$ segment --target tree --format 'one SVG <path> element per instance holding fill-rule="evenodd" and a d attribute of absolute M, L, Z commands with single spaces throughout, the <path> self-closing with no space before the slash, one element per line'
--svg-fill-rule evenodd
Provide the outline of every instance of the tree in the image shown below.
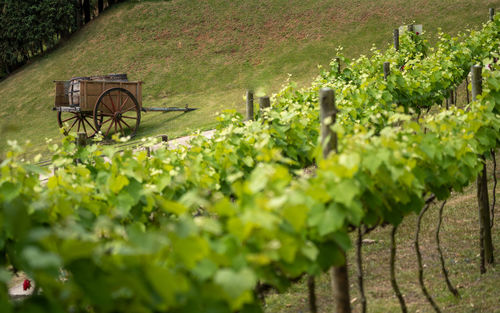
<path fill-rule="evenodd" d="M 91 18 L 90 13 L 91 15 L 91 9 L 90 0 L 83 0 L 83 6 L 84 22 L 86 25 L 89 21 L 90 23 Z"/>
<path fill-rule="evenodd" d="M 104 7 L 104 0 L 98 0 L 98 5 L 97 3 L 98 8 L 98 12 L 100 15 L 103 11 Z"/>

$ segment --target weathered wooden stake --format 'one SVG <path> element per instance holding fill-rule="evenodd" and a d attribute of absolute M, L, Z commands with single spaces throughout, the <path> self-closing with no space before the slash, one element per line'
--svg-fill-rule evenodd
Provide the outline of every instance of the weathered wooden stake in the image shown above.
<path fill-rule="evenodd" d="M 86 146 L 87 142 L 87 134 L 84 132 L 79 132 L 77 135 L 76 141 L 76 145 L 80 147 L 82 147 Z"/>
<path fill-rule="evenodd" d="M 162 135 L 161 138 L 162 142 L 168 142 L 168 135 Z"/>
<path fill-rule="evenodd" d="M 408 31 L 413 33 L 414 31 L 414 25 L 412 24 L 410 25 L 408 25 Z"/>
<path fill-rule="evenodd" d="M 253 91 L 249 90 L 247 90 L 246 99 L 246 120 L 253 120 L 254 118 L 254 98 Z"/>
<path fill-rule="evenodd" d="M 331 152 L 337 152 L 337 134 L 330 127 L 335 123 L 337 111 L 335 104 L 335 97 L 334 90 L 329 88 L 322 88 L 319 93 L 320 109 L 321 135 L 321 140 L 322 150 L 324 158 L 327 158 Z M 333 287 L 337 313 L 351 313 L 349 290 L 349 286 L 347 264 L 347 259 L 345 256 L 345 252 L 342 252 L 344 255 L 345 264 L 340 266 L 334 266 L 331 273 L 332 287 Z"/>
<path fill-rule="evenodd" d="M 480 231 L 483 235 L 482 241 L 484 252 L 484 262 L 487 264 L 494 264 L 493 247 L 491 232 L 491 225 L 489 205 L 488 191 L 487 182 L 487 176 L 486 161 L 484 156 L 481 157 L 483 164 L 483 168 L 478 176 L 477 181 L 477 194 L 479 210 Z"/>
<path fill-rule="evenodd" d="M 321 136 L 322 151 L 325 159 L 328 155 L 331 151 L 337 152 L 337 137 L 336 133 L 331 130 L 331 126 L 335 123 L 336 119 L 337 110 L 335 104 L 335 97 L 334 90 L 330 88 L 322 88 L 319 95 L 320 107 Z"/>
<path fill-rule="evenodd" d="M 473 65 L 471 69 L 472 77 L 471 76 L 472 94 L 472 100 L 475 101 L 477 96 L 481 94 L 482 92 L 482 66 L 478 65 Z"/>
<path fill-rule="evenodd" d="M 349 288 L 348 273 L 347 264 L 347 260 L 345 257 L 345 264 L 341 266 L 334 266 L 331 273 L 332 284 L 334 291 L 334 297 L 336 305 L 336 313 L 351 313 L 350 301 Z"/>
<path fill-rule="evenodd" d="M 261 110 L 270 107 L 270 98 L 268 96 L 264 96 L 259 98 L 259 106 Z"/>
<path fill-rule="evenodd" d="M 390 74 L 390 63 L 388 62 L 384 62 L 383 64 L 384 80 L 387 80 L 387 78 Z"/>
<path fill-rule="evenodd" d="M 446 109 L 448 110 L 450 106 L 456 104 L 456 100 L 454 91 L 455 90 L 451 89 L 449 91 L 449 96 L 450 97 L 446 98 Z"/>
<path fill-rule="evenodd" d="M 336 56 L 335 61 L 337 64 L 337 71 L 340 75 L 341 71 L 341 62 L 339 57 L 337 57 Z"/>
<path fill-rule="evenodd" d="M 465 83 L 466 97 L 466 103 L 469 104 L 470 102 L 469 98 L 470 100 L 468 85 L 469 81 L 468 83 L 468 74 L 465 79 L 466 85 Z"/>
<path fill-rule="evenodd" d="M 399 51 L 399 29 L 394 29 L 394 35 L 393 33 L 394 41 L 394 47 L 396 51 Z"/>
<path fill-rule="evenodd" d="M 484 154 L 481 158 L 483 163 L 483 168 L 477 178 L 477 194 L 479 211 L 480 233 L 480 245 L 481 267 L 481 273 L 484 273 L 486 270 L 483 264 L 494 264 L 492 237 L 491 234 L 489 205 L 487 181 L 487 173 L 485 157 Z M 472 88 L 472 99 L 473 101 L 477 100 L 477 96 L 482 93 L 482 67 L 478 65 L 474 65 L 472 68 L 472 76 L 471 80 Z"/>
<path fill-rule="evenodd" d="M 146 147 L 147 156 L 148 158 L 151 157 L 151 147 Z"/>
<path fill-rule="evenodd" d="M 494 20 L 495 10 L 494 8 L 489 8 L 489 11 L 490 21 L 493 21 Z"/>

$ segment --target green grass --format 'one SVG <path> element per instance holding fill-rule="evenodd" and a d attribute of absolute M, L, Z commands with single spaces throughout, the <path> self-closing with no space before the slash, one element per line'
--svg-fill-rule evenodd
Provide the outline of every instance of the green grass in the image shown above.
<path fill-rule="evenodd" d="M 372 1 L 364 0 L 279 0 L 233 1 L 211 0 L 134 1 L 130 0 L 112 8 L 90 23 L 48 55 L 36 59 L 0 83 L 0 155 L 5 151 L 7 139 L 31 140 L 30 155 L 46 151 L 45 138 L 60 139 L 55 112 L 51 111 L 54 95 L 53 81 L 79 76 L 127 72 L 130 79 L 145 81 L 143 96 L 145 106 L 183 106 L 187 104 L 201 109 L 187 114 L 166 113 L 145 113 L 138 133 L 139 137 L 166 134 L 173 137 L 212 127 L 218 112 L 228 109 L 244 110 L 243 96 L 247 88 L 269 94 L 278 90 L 290 74 L 299 85 L 307 85 L 318 72 L 317 65 L 326 65 L 335 55 L 336 47 L 343 45 L 345 54 L 352 57 L 368 52 L 373 43 L 382 48 L 391 42 L 393 29 L 400 25 L 414 22 L 422 24 L 429 34 L 435 34 L 439 26 L 446 32 L 455 33 L 468 27 L 477 28 L 487 19 L 488 7 L 500 7 L 500 0 L 457 0 L 453 1 L 433 0 L 404 1 L 400 0 Z"/>
<path fill-rule="evenodd" d="M 452 284 L 457 287 L 462 299 L 455 299 L 447 289 L 442 275 L 434 238 L 438 216 L 438 203 L 433 204 L 422 220 L 420 246 L 423 258 L 425 283 L 427 288 L 442 312 L 466 313 L 486 312 L 491 313 L 500 312 L 500 269 L 498 265 L 487 268 L 487 274 L 479 275 L 479 228 L 476 191 L 475 186 L 471 186 L 462 194 L 454 194 L 445 206 L 440 235 L 441 247 Z M 401 312 L 398 300 L 392 290 L 389 278 L 390 234 L 392 227 L 388 226 L 374 231 L 363 238 L 375 239 L 375 243 L 363 245 L 363 264 L 366 296 L 368 305 L 368 312 Z M 409 312 L 435 312 L 424 297 L 418 283 L 418 272 L 416 255 L 414 249 L 414 240 L 417 216 L 413 215 L 403 221 L 397 232 L 396 278 L 408 308 Z M 266 299 L 266 313 L 285 313 L 308 312 L 308 294 L 306 282 L 303 280 L 284 294 L 270 293 Z M 334 312 L 335 305 L 328 274 L 324 274 L 317 279 L 318 312 Z M 353 312 L 361 312 L 360 296 L 358 290 L 354 250 L 348 254 L 349 263 L 350 291 Z M 495 225 L 492 231 L 496 263 L 500 262 L 500 229 L 498 219 L 498 200 Z"/>

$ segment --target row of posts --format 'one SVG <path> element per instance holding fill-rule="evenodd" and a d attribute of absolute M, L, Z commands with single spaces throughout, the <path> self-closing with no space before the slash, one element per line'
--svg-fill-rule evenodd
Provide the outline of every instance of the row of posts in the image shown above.
<path fill-rule="evenodd" d="M 393 37 L 394 41 L 394 47 L 396 51 L 399 51 L 399 29 L 394 29 Z M 408 25 L 408 30 L 409 32 L 413 32 L 414 30 L 414 25 Z"/>
<path fill-rule="evenodd" d="M 249 90 L 247 91 L 246 100 L 246 120 L 254 120 L 254 96 L 253 91 Z M 259 97 L 259 105 L 260 109 L 270 108 L 270 98 L 267 96 L 262 96 L 264 97 Z"/>
<path fill-rule="evenodd" d="M 394 47 L 396 51 L 399 51 L 399 29 L 394 29 L 393 37 L 394 43 Z M 493 21 L 495 13 L 495 9 L 494 8 L 490 8 L 489 11 L 489 17 L 490 21 Z M 414 25 L 408 25 L 408 30 L 409 32 L 413 32 L 414 30 Z"/>
<path fill-rule="evenodd" d="M 254 120 L 254 96 L 253 91 L 249 90 L 248 89 L 246 97 L 246 120 Z M 259 106 L 261 109 L 270 108 L 270 99 L 268 96 L 259 97 Z M 85 133 L 82 132 L 77 134 L 76 142 L 78 146 L 85 146 L 87 141 L 87 137 Z M 394 29 L 394 47 L 396 51 L 399 51 L 399 29 Z M 390 63 L 386 61 L 383 65 L 384 78 L 386 81 L 390 73 Z M 490 21 L 493 21 L 495 12 L 494 8 L 490 8 L 489 13 Z M 340 74 L 341 67 L 340 60 L 338 57 L 335 60 L 337 64 L 337 69 Z M 450 98 L 451 104 L 455 104 L 456 100 L 451 91 L 450 94 Z M 414 25 L 408 25 L 408 31 L 413 32 L 414 30 Z M 168 141 L 168 137 L 163 134 L 162 139 L 163 143 Z M 474 83 L 473 86 L 474 89 Z"/>

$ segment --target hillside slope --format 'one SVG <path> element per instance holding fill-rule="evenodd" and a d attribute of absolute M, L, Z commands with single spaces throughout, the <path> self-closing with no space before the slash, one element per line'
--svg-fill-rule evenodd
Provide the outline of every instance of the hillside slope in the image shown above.
<path fill-rule="evenodd" d="M 34 61 L 0 83 L 0 155 L 8 139 L 32 140 L 32 153 L 45 151 L 45 138 L 60 139 L 56 118 L 56 113 L 52 111 L 54 92 L 53 80 L 67 79 L 71 77 L 126 72 L 130 79 L 145 81 L 143 96 L 145 106 L 182 106 L 188 104 L 201 110 L 185 114 L 169 113 L 145 113 L 138 133 L 139 137 L 161 134 L 176 136 L 213 125 L 217 112 L 231 107 L 243 111 L 243 95 L 246 88 L 253 88 L 261 93 L 271 93 L 280 88 L 290 72 L 294 81 L 305 83 L 318 73 L 317 64 L 327 64 L 335 55 L 336 47 L 343 46 L 346 56 L 356 56 L 368 52 L 373 43 L 382 48 L 391 42 L 393 29 L 402 24 L 419 23 L 432 36 L 440 26 L 444 32 L 452 33 L 469 28 L 478 28 L 482 22 L 487 21 L 488 7 L 500 7 L 500 0 L 416 0 L 411 2 L 400 0 L 375 1 L 371 0 L 266 0 L 244 1 L 203 0 L 141 1 L 130 0 L 109 10 L 90 23 L 51 53 Z"/>

